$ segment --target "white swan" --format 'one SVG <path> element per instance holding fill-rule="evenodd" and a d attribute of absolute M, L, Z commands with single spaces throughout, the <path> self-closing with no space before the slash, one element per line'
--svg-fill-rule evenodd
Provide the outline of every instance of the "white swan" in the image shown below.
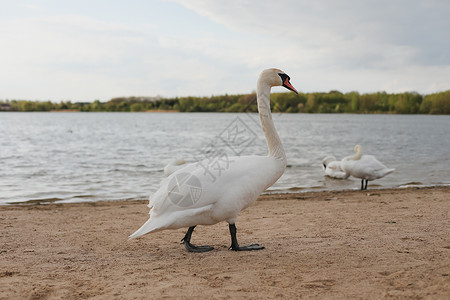
<path fill-rule="evenodd" d="M 282 71 L 277 69 L 267 69 L 262 72 L 257 83 L 257 102 L 260 120 L 266 139 L 269 152 L 267 156 L 248 156 L 226 157 L 227 164 L 217 171 L 217 166 L 212 166 L 209 159 L 189 164 L 171 174 L 161 182 L 160 187 L 156 193 L 150 197 L 149 205 L 150 209 L 150 219 L 129 238 L 132 239 L 148 233 L 168 229 L 174 229 L 190 227 L 182 240 L 186 249 L 192 252 L 201 252 L 213 250 L 211 246 L 195 246 L 190 243 L 192 233 L 196 225 L 211 225 L 223 221 L 228 222 L 231 238 L 231 250 L 239 251 L 265 249 L 258 244 L 247 246 L 240 246 L 237 241 L 235 223 L 239 212 L 254 203 L 260 194 L 278 180 L 286 168 L 286 158 L 284 149 L 273 123 L 270 108 L 270 91 L 272 86 L 283 86 L 297 93 L 295 89 L 290 83 L 290 77 Z"/>
<path fill-rule="evenodd" d="M 326 176 L 337 179 L 346 179 L 351 175 L 344 172 L 341 167 L 341 162 L 336 160 L 337 159 L 333 156 L 326 156 L 322 161 L 322 165 Z"/>
<path fill-rule="evenodd" d="M 395 171 L 395 169 L 388 168 L 380 162 L 372 155 L 362 155 L 362 148 L 359 144 L 354 147 L 355 154 L 344 158 L 341 162 L 341 166 L 344 171 L 354 177 L 361 179 L 361 190 L 366 190 L 367 188 L 368 181 L 370 181 L 381 178 Z"/>
<path fill-rule="evenodd" d="M 181 169 L 185 167 L 186 165 L 186 163 L 184 159 L 182 157 L 171 162 L 164 167 L 164 174 L 167 178 L 169 176 L 176 171 Z"/>

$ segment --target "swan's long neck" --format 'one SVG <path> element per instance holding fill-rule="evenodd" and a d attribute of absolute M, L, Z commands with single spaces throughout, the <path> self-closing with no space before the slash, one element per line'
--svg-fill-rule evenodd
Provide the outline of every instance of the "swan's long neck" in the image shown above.
<path fill-rule="evenodd" d="M 358 148 L 356 153 L 353 155 L 345 158 L 345 160 L 357 160 L 361 159 L 362 155 L 363 155 L 362 150 L 359 149 L 361 148 Z"/>
<path fill-rule="evenodd" d="M 284 149 L 280 139 L 273 122 L 270 107 L 270 92 L 271 86 L 262 82 L 258 82 L 257 89 L 257 101 L 259 114 L 262 127 L 267 143 L 269 152 L 269 156 L 276 158 L 286 162 L 286 157 Z"/>

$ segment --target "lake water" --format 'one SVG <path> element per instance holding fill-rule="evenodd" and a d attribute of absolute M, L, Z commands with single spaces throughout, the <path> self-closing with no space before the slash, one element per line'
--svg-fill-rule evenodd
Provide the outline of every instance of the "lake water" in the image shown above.
<path fill-rule="evenodd" d="M 0 204 L 31 201 L 50 202 L 71 202 L 134 199 L 143 199 L 156 190 L 163 176 L 162 168 L 173 159 L 182 157 L 187 161 L 197 161 L 209 153 L 215 153 L 219 150 L 228 155 L 267 155 L 267 148 L 257 114 L 191 113 L 0 113 Z M 406 115 L 299 114 L 274 114 L 273 119 L 286 150 L 288 166 L 284 175 L 268 190 L 281 192 L 319 190 L 358 189 L 361 185 L 359 179 L 335 180 L 324 177 L 321 162 L 325 156 L 331 154 L 339 159 L 352 154 L 355 144 L 362 145 L 365 153 L 374 155 L 387 166 L 397 170 L 384 178 L 369 183 L 369 188 L 401 187 L 407 185 L 431 185 L 450 184 L 450 116 Z"/>

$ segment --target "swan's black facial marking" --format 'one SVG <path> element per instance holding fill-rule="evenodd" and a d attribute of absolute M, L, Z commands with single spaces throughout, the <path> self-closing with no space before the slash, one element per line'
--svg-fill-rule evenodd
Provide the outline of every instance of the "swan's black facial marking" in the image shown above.
<path fill-rule="evenodd" d="M 282 81 L 282 86 L 298 94 L 298 93 L 294 87 L 292 86 L 290 82 L 290 78 L 287 74 L 283 73 L 278 73 Z"/>
<path fill-rule="evenodd" d="M 287 78 L 288 82 L 291 80 L 290 79 L 290 78 L 287 74 L 283 73 L 279 73 L 277 74 L 281 77 L 283 84 Z"/>

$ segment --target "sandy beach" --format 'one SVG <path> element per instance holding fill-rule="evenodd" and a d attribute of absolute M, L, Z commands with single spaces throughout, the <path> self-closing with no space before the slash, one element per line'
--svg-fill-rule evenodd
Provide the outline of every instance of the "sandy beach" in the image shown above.
<path fill-rule="evenodd" d="M 0 206 L 0 299 L 275 299 L 450 299 L 450 187 L 431 187 L 433 188 L 371 189 L 364 191 L 346 191 L 264 195 L 252 206 L 241 213 L 237 223 L 239 242 L 243 245 L 258 242 L 267 249 L 250 252 L 228 251 L 230 240 L 227 223 L 197 227 L 191 240 L 195 244 L 208 244 L 216 248 L 208 253 L 187 253 L 180 241 L 187 229 L 157 232 L 129 242 L 126 238 L 148 219 L 147 201 L 110 202 L 39 205 L 35 204 Z"/>

